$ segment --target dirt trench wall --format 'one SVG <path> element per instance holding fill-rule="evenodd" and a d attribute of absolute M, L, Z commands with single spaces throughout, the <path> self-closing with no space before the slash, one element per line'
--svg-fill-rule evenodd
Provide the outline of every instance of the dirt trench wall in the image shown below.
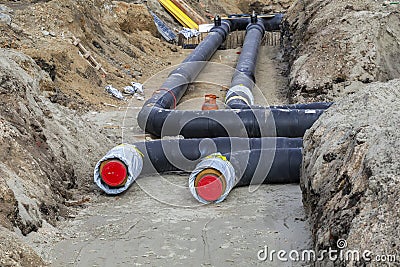
<path fill-rule="evenodd" d="M 0 221 L 1 233 L 6 230 L 13 231 L 22 236 L 38 230 L 45 222 L 55 226 L 57 222 L 70 214 L 71 210 L 66 206 L 66 202 L 77 198 L 78 200 L 83 196 L 75 194 L 79 189 L 80 194 L 92 190 L 92 176 L 91 171 L 96 163 L 98 156 L 103 154 L 112 146 L 111 142 L 100 134 L 97 128 L 87 124 L 74 112 L 52 102 L 45 98 L 40 90 L 41 85 L 51 82 L 49 75 L 38 66 L 33 59 L 19 52 L 12 50 L 0 49 Z M 10 249 L 6 244 L 0 243 L 0 250 Z M 14 235 L 9 237 L 15 239 Z"/>
<path fill-rule="evenodd" d="M 334 100 L 346 95 L 354 93 L 356 89 L 375 81 L 386 81 L 400 77 L 400 19 L 398 5 L 382 6 L 383 1 L 355 1 L 345 0 L 337 1 L 305 0 L 298 1 L 289 9 L 283 27 L 283 44 L 285 48 L 285 56 L 289 60 L 291 67 L 289 72 L 291 97 L 293 102 Z"/>
<path fill-rule="evenodd" d="M 345 249 L 362 251 L 370 250 L 374 255 L 397 255 L 397 265 L 400 261 L 400 245 L 399 241 L 400 231 L 398 225 L 400 218 L 400 207 L 398 199 L 400 192 L 400 133 L 398 129 L 400 122 L 400 112 L 397 108 L 400 104 L 400 80 L 394 80 L 387 83 L 372 83 L 355 94 L 341 100 L 326 112 L 304 136 L 304 156 L 301 177 L 301 186 L 303 193 L 303 201 L 311 222 L 313 239 L 316 250 L 320 251 L 324 249 L 337 249 L 337 240 L 342 239 L 346 240 L 349 246 Z M 355 262 L 348 262 L 337 260 L 335 266 L 364 266 L 365 261 Z"/>
<path fill-rule="evenodd" d="M 315 250 L 319 252 L 331 249 L 338 249 L 338 240 L 344 240 L 348 243 L 344 251 L 357 250 L 361 253 L 367 250 L 372 251 L 372 259 L 380 255 L 397 255 L 397 261 L 393 266 L 398 266 L 400 251 L 398 237 L 400 233 L 398 229 L 400 218 L 398 197 L 400 185 L 399 144 L 400 137 L 398 129 L 400 113 L 397 108 L 400 104 L 399 98 L 400 74 L 400 18 L 398 5 L 383 6 L 383 1 L 353 1 L 345 0 L 337 1 L 305 0 L 296 2 L 288 11 L 283 27 L 283 45 L 285 57 L 289 62 L 290 96 L 292 102 L 335 101 L 335 105 L 322 115 L 304 137 L 304 148 L 302 169 L 301 186 L 303 193 L 303 202 L 310 220 Z M 340 258 L 334 262 L 326 259 L 314 266 L 376 266 L 364 259 L 349 261 Z"/>
<path fill-rule="evenodd" d="M 179 53 L 179 48 L 164 41 L 159 34 L 151 16 L 144 4 L 136 4 L 119 1 L 98 0 L 82 1 L 66 1 L 54 0 L 49 2 L 27 3 L 30 1 L 20 1 L 10 6 L 13 11 L 9 13 L 12 19 L 11 25 L 1 25 L 0 48 L 9 48 L 21 51 L 34 59 L 42 68 L 50 73 L 53 82 L 43 89 L 60 104 L 76 110 L 89 110 L 89 108 L 104 108 L 103 103 L 118 105 L 122 103 L 110 97 L 104 90 L 105 86 L 110 84 L 121 90 L 133 81 L 143 83 L 147 79 L 171 64 L 172 55 Z M 107 73 L 105 77 L 101 71 L 97 71 L 83 57 L 79 49 L 72 44 L 74 35 L 81 43 L 102 66 Z M 132 100 L 135 105 L 142 105 L 140 101 Z"/>
<path fill-rule="evenodd" d="M 254 11 L 260 14 L 276 13 L 281 12 L 286 12 L 289 8 L 295 1 L 293 0 L 283 0 L 279 1 L 275 0 L 261 0 L 257 1 L 249 0 L 239 0 L 238 2 L 237 0 L 237 5 L 243 12 L 250 13 Z"/>

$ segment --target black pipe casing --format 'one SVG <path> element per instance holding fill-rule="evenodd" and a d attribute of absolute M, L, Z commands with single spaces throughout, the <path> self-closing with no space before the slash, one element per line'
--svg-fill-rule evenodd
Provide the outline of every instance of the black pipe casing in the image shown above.
<path fill-rule="evenodd" d="M 238 187 L 243 186 L 265 184 L 298 183 L 300 178 L 300 172 L 302 161 L 302 148 L 285 148 L 287 149 L 265 150 L 256 150 L 235 152 L 230 154 L 225 155 L 234 167 L 236 175 L 240 178 L 236 186 Z"/>
<path fill-rule="evenodd" d="M 224 41 L 230 32 L 231 24 L 229 21 L 222 21 L 221 26 L 213 27 L 208 35 L 184 61 L 174 70 L 170 74 L 159 90 L 156 91 L 150 99 L 145 102 L 144 106 L 153 105 L 160 108 L 169 109 L 173 109 L 180 100 L 186 91 L 189 84 L 194 81 L 210 59 Z"/>
<path fill-rule="evenodd" d="M 263 18 L 264 22 L 264 24 L 266 31 L 279 31 L 283 20 L 284 16 L 282 13 L 278 13 L 272 18 L 267 19 Z"/>
<path fill-rule="evenodd" d="M 183 136 L 187 138 L 244 137 L 252 138 L 261 137 L 302 137 L 307 129 L 311 127 L 323 112 L 325 110 L 285 109 L 249 109 L 237 110 L 195 111 L 168 110 L 154 107 L 155 106 L 145 106 L 139 114 L 139 125 L 146 132 L 158 137 L 169 136 Z M 143 120 L 144 125 L 140 124 Z"/>
<path fill-rule="evenodd" d="M 213 139 L 207 138 L 205 139 L 187 139 L 161 140 L 146 142 L 138 142 L 133 144 L 143 155 L 143 169 L 141 174 L 145 174 L 161 173 L 173 171 L 192 171 L 201 159 L 211 154 L 219 152 L 223 154 L 241 151 L 267 149 L 271 150 L 275 149 L 302 148 L 302 139 L 298 138 L 217 138 Z"/>
<path fill-rule="evenodd" d="M 231 82 L 231 86 L 225 101 L 230 108 L 239 109 L 251 108 L 253 100 L 252 91 L 256 82 L 255 75 L 259 50 L 265 31 L 264 20 L 259 18 L 258 22 L 249 24 L 246 30 L 246 35 L 241 53 Z"/>

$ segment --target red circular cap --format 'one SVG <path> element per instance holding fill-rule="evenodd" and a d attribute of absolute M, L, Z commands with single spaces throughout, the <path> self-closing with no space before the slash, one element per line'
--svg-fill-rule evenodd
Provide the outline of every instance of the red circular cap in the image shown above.
<path fill-rule="evenodd" d="M 126 167 L 124 163 L 118 160 L 112 160 L 108 162 L 107 162 L 102 169 L 101 173 L 101 177 L 104 182 L 108 185 L 112 187 L 119 186 L 123 184 L 125 180 L 127 175 L 127 171 Z"/>
<path fill-rule="evenodd" d="M 213 175 L 204 175 L 199 181 L 196 188 L 198 195 L 202 198 L 207 201 L 214 201 L 221 197 L 223 193 L 223 185 L 221 181 L 217 176 Z"/>

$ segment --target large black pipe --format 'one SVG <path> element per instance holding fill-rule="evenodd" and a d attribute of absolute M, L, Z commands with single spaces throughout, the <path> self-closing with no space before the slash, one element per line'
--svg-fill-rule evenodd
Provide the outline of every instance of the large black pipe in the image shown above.
<path fill-rule="evenodd" d="M 241 186 L 256 185 L 264 183 L 270 184 L 289 183 L 298 183 L 300 178 L 300 172 L 302 160 L 302 148 L 287 148 L 285 149 L 278 149 L 272 152 L 269 150 L 262 150 L 240 151 L 227 154 L 225 155 L 235 168 L 236 174 L 240 178 L 236 186 L 239 187 Z M 264 164 L 267 162 L 272 162 L 272 164 Z"/>
<path fill-rule="evenodd" d="M 154 107 L 144 107 L 140 113 L 138 118 L 139 126 L 147 132 L 157 137 L 168 136 L 176 136 L 180 135 L 186 138 L 241 137 L 247 137 L 251 138 L 260 137 L 302 137 L 306 130 L 310 128 L 323 112 L 325 110 L 289 109 L 255 109 L 204 111 L 189 111 L 171 110 L 159 108 Z"/>
<path fill-rule="evenodd" d="M 174 171 L 193 171 L 197 164 L 205 157 L 214 153 L 232 153 L 240 151 L 265 150 L 273 151 L 278 150 L 285 150 L 302 147 L 302 139 L 288 138 L 256 138 L 252 139 L 242 138 L 219 138 L 211 139 L 207 138 L 205 139 L 192 139 L 188 140 L 184 139 L 164 140 L 145 142 L 140 142 L 130 145 L 126 145 L 118 146 L 109 151 L 98 163 L 94 171 L 94 182 L 104 191 L 108 194 L 119 194 L 127 190 L 140 175 L 169 172 Z M 118 181 L 119 186 L 111 185 L 106 181 Z M 104 171 L 108 178 L 103 177 Z M 126 172 L 124 176 L 117 175 Z M 253 161 L 253 158 L 249 158 L 248 161 Z"/>
<path fill-rule="evenodd" d="M 225 102 L 230 108 L 239 109 L 250 108 L 253 103 L 254 99 L 252 92 L 256 82 L 255 79 L 255 73 L 257 64 L 257 60 L 260 46 L 265 33 L 265 27 L 262 19 L 257 19 L 257 16 L 253 15 L 252 18 L 253 23 L 249 24 L 246 30 L 246 35 L 241 53 L 232 80 L 230 89 L 228 90 Z"/>
<path fill-rule="evenodd" d="M 255 84 L 255 70 L 256 70 L 258 54 L 262 39 L 265 33 L 265 29 L 264 25 L 261 20 L 257 23 L 248 25 L 246 35 L 244 42 L 238 62 L 236 67 L 236 71 L 232 78 L 231 87 L 242 85 L 248 88 L 252 89 Z"/>
<path fill-rule="evenodd" d="M 156 91 L 150 99 L 145 102 L 143 109 L 152 108 L 174 109 L 186 91 L 190 83 L 194 82 L 198 75 L 205 66 L 209 60 L 226 39 L 231 29 L 232 25 L 231 21 L 222 21 L 220 26 L 213 27 L 208 35 L 186 59 L 173 71 L 170 74 L 159 90 Z M 139 121 L 142 126 L 145 121 L 141 121 L 143 117 L 139 115 Z"/>
<path fill-rule="evenodd" d="M 302 160 L 302 148 L 281 148 L 279 149 L 266 149 L 246 150 L 223 154 L 212 154 L 202 159 L 192 172 L 189 178 L 189 188 L 193 196 L 199 201 L 204 204 L 213 203 L 218 203 L 224 200 L 235 186 L 240 186 L 257 185 L 265 183 L 295 183 L 299 182 L 300 176 L 300 168 Z"/>
<path fill-rule="evenodd" d="M 143 155 L 143 168 L 141 172 L 142 175 L 156 173 L 163 173 L 173 171 L 192 171 L 194 167 L 202 158 L 214 153 L 218 152 L 223 154 L 228 153 L 233 153 L 239 151 L 259 150 L 264 149 L 275 150 L 293 148 L 302 148 L 302 138 L 218 138 L 208 139 L 191 139 L 161 140 L 146 142 L 139 142 L 134 144 Z"/>

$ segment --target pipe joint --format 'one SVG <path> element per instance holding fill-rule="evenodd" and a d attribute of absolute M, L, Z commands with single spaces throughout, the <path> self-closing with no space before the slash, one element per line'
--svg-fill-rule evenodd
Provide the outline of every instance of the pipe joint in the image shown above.
<path fill-rule="evenodd" d="M 231 23 L 228 21 L 224 21 L 226 20 L 222 21 L 220 26 L 214 27 L 209 31 L 211 32 L 215 32 L 219 34 L 223 39 L 224 40 L 225 40 L 229 33 L 231 29 Z"/>
<path fill-rule="evenodd" d="M 245 86 L 241 85 L 237 85 L 229 89 L 226 95 L 225 102 L 226 105 L 230 104 L 228 103 L 239 96 L 240 97 L 241 97 L 244 102 L 249 106 L 254 105 L 254 97 L 250 89 Z"/>
<path fill-rule="evenodd" d="M 258 22 L 252 23 L 247 26 L 246 31 L 248 32 L 253 29 L 256 29 L 260 31 L 262 35 L 264 35 L 266 30 L 265 25 L 264 27 L 264 22 L 261 18 Z"/>

